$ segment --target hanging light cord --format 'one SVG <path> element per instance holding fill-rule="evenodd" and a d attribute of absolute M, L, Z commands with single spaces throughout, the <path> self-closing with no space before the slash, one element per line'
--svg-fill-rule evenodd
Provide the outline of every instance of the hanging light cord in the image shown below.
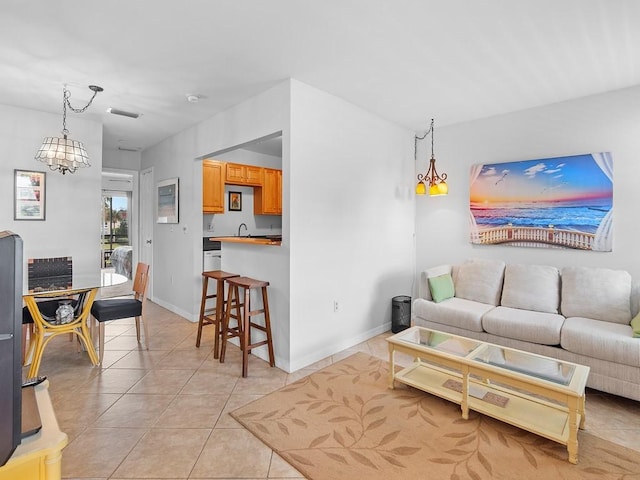
<path fill-rule="evenodd" d="M 433 158 L 434 148 L 434 137 L 433 133 L 434 129 L 434 119 L 431 119 L 431 124 L 429 130 L 421 137 L 420 137 L 416 135 L 414 137 L 414 160 L 417 160 L 417 144 L 418 140 L 424 140 L 430 132 L 432 134 L 431 139 L 431 146 L 432 156 Z"/>

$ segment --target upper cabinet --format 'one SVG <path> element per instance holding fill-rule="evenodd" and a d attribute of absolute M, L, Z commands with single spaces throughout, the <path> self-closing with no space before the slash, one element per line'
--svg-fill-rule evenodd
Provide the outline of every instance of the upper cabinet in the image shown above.
<path fill-rule="evenodd" d="M 250 165 L 230 163 L 214 160 L 204 160 L 202 173 L 203 183 L 202 195 L 203 213 L 207 214 L 220 213 L 225 213 L 225 184 L 234 185 L 241 185 L 253 187 L 254 209 L 254 215 L 282 215 L 282 174 L 281 170 Z"/>
<path fill-rule="evenodd" d="M 262 187 L 254 188 L 254 214 L 259 215 L 282 215 L 282 170 L 263 168 L 263 182 Z"/>
<path fill-rule="evenodd" d="M 262 180 L 263 168 L 255 166 L 242 164 L 228 163 L 226 165 L 226 172 L 225 183 L 235 185 L 260 186 L 262 185 Z"/>
<path fill-rule="evenodd" d="M 202 197 L 203 203 L 203 213 L 224 213 L 225 171 L 225 162 L 210 160 L 203 160 L 203 193 Z"/>

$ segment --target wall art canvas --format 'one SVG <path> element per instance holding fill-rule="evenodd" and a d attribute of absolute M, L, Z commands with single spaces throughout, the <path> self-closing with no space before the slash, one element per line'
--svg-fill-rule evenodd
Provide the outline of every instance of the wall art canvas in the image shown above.
<path fill-rule="evenodd" d="M 613 162 L 611 152 L 588 154 L 503 163 L 473 165 L 471 169 L 470 188 L 470 208 L 469 217 L 471 242 L 475 244 L 571 249 L 608 252 L 612 250 L 613 184 Z"/>
<path fill-rule="evenodd" d="M 157 186 L 157 223 L 169 223 L 174 224 L 179 223 L 179 178 L 173 178 L 159 182 Z"/>

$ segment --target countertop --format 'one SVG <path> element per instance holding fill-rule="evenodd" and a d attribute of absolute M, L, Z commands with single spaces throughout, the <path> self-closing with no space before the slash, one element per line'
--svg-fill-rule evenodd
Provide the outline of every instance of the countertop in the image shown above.
<path fill-rule="evenodd" d="M 280 246 L 282 242 L 281 241 L 281 237 L 273 238 L 268 237 L 264 236 L 228 236 L 226 237 L 213 237 L 209 238 L 216 241 L 232 243 L 238 243 L 258 245 L 267 245 Z"/>

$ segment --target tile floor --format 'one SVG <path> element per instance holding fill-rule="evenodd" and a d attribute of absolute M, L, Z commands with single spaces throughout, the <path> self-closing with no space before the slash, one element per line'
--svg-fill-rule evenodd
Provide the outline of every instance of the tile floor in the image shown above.
<path fill-rule="evenodd" d="M 205 328 L 201 348 L 195 348 L 196 325 L 151 302 L 147 302 L 146 309 L 150 332 L 150 351 L 144 350 L 137 344 L 133 319 L 115 321 L 107 325 L 104 368 L 92 367 L 86 354 L 77 352 L 76 343 L 63 337 L 54 338 L 45 351 L 40 373 L 50 380 L 50 391 L 60 428 L 69 435 L 69 444 L 63 451 L 62 478 L 99 480 L 108 479 L 300 479 L 304 477 L 234 420 L 228 412 L 357 351 L 387 358 L 386 333 L 292 374 L 288 374 L 251 355 L 248 379 L 241 378 L 241 356 L 238 348 L 230 345 L 224 365 L 213 359 L 212 327 Z M 622 445 L 640 450 L 640 403 L 590 390 L 587 397 L 587 431 Z"/>

